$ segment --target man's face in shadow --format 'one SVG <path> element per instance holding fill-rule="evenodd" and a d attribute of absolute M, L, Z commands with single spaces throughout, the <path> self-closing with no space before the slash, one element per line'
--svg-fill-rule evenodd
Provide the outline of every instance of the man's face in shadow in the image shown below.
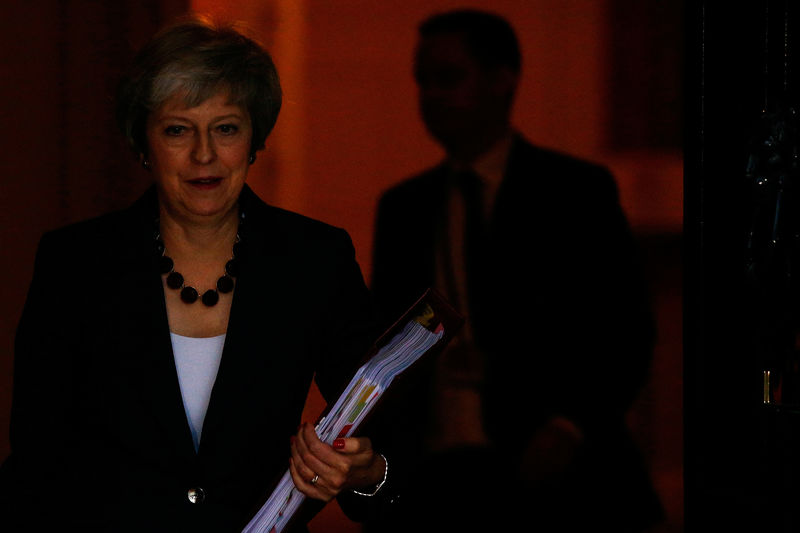
<path fill-rule="evenodd" d="M 461 35 L 457 33 L 443 33 L 422 38 L 418 45 L 415 58 L 414 73 L 417 84 L 421 116 L 429 132 L 450 154 L 468 151 L 489 131 L 495 131 L 499 124 L 504 124 L 508 117 L 507 87 L 496 70 L 486 69 L 472 57 Z"/>

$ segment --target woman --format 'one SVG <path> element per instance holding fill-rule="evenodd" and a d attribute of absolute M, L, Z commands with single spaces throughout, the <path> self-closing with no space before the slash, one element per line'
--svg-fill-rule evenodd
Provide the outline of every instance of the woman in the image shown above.
<path fill-rule="evenodd" d="M 191 20 L 163 30 L 139 53 L 119 92 L 118 118 L 125 135 L 155 183 L 131 208 L 46 234 L 40 243 L 32 283 L 17 334 L 11 433 L 12 453 L 2 470 L 3 516 L 15 516 L 20 530 L 143 531 L 241 531 L 287 466 L 298 489 L 310 498 L 325 502 L 341 494 L 373 506 L 382 499 L 369 497 L 386 479 L 387 463 L 366 438 L 339 438 L 332 447 L 321 442 L 309 424 L 298 425 L 312 375 L 328 401 L 335 398 L 376 336 L 372 305 L 346 232 L 263 203 L 245 184 L 248 169 L 275 123 L 282 100 L 278 77 L 269 55 L 259 45 L 234 30 Z"/>

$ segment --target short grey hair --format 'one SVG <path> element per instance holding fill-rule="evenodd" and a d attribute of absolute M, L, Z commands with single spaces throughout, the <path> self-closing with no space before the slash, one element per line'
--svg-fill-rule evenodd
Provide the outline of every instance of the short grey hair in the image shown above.
<path fill-rule="evenodd" d="M 282 100 L 282 93 L 277 71 L 270 55 L 261 45 L 231 24 L 221 25 L 201 18 L 183 20 L 160 31 L 138 52 L 128 72 L 122 79 L 117 92 L 116 113 L 118 124 L 130 146 L 137 155 L 147 155 L 147 143 L 145 129 L 148 115 L 176 95 L 181 95 L 188 106 L 194 107 L 223 90 L 228 91 L 231 102 L 246 109 L 249 114 L 253 130 L 251 145 L 251 153 L 264 148 L 266 139 L 276 123 Z"/>

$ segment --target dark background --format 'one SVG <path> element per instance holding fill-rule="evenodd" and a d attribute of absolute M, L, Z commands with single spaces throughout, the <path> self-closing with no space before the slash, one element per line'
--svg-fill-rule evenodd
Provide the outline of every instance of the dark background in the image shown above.
<path fill-rule="evenodd" d="M 685 515 L 687 530 L 798 531 L 798 412 L 794 405 L 764 405 L 762 372 L 771 368 L 773 379 L 783 377 L 784 401 L 797 386 L 790 383 L 796 368 L 796 300 L 790 280 L 797 275 L 793 263 L 784 269 L 771 269 L 766 254 L 759 254 L 757 285 L 751 273 L 747 239 L 757 206 L 775 209 L 777 196 L 763 197 L 746 172 L 749 155 L 758 152 L 751 143 L 756 138 L 763 149 L 766 136 L 760 135 L 763 113 L 775 113 L 782 105 L 797 106 L 797 65 L 798 12 L 796 2 L 744 2 L 732 6 L 700 1 L 687 10 L 687 51 L 685 185 L 685 356 Z M 786 217 L 779 223 L 786 231 L 774 249 L 794 253 L 797 231 L 791 219 L 796 212 L 796 157 L 787 158 L 787 180 L 783 198 Z M 763 245 L 771 234 L 769 226 L 758 226 L 755 240 Z M 775 155 L 778 148 L 766 150 Z"/>

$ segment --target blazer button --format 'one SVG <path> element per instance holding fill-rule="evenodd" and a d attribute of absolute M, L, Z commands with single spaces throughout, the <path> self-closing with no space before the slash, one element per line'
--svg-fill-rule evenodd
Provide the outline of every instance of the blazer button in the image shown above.
<path fill-rule="evenodd" d="M 203 502 L 205 498 L 205 491 L 200 487 L 192 487 L 187 492 L 187 496 L 189 501 L 194 504 L 199 504 Z"/>

